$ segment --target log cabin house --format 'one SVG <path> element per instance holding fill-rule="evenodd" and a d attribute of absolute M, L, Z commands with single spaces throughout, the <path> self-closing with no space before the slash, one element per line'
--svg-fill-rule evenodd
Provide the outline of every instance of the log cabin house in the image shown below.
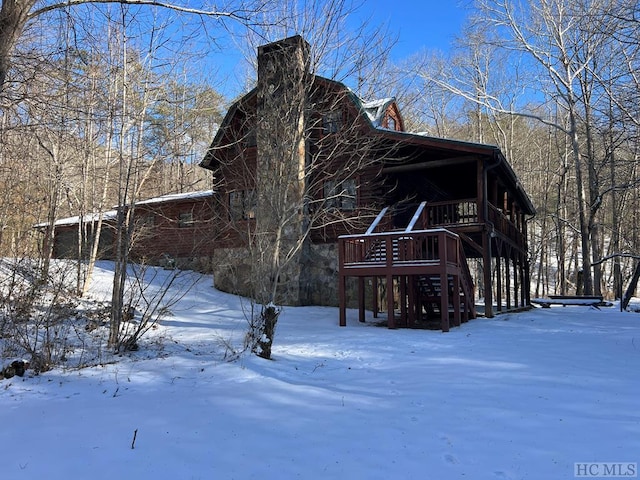
<path fill-rule="evenodd" d="M 183 266 L 213 273 L 217 289 L 249 296 L 254 272 L 248 248 L 253 235 L 271 228 L 270 195 L 288 199 L 291 215 L 281 241 L 293 244 L 302 240 L 303 246 L 284 272 L 278 303 L 292 305 L 327 305 L 340 307 L 340 325 L 346 325 L 346 306 L 358 307 L 361 321 L 368 305 L 376 317 L 383 311 L 389 327 L 437 327 L 446 330 L 476 316 L 476 303 L 483 305 L 485 316 L 530 305 L 527 221 L 536 211 L 499 147 L 406 132 L 400 110 L 393 98 L 364 103 L 342 83 L 309 73 L 309 46 L 299 35 L 258 47 L 258 85 L 231 105 L 200 166 L 213 172 L 213 190 L 160 197 L 135 203 L 137 234 L 132 257 L 162 264 L 168 257 Z M 79 218 L 57 221 L 53 256 L 78 258 Z M 102 258 L 111 258 L 115 211 L 105 214 L 105 227 L 101 236 Z M 88 243 L 95 217 L 83 220 L 88 229 L 82 240 Z"/>
<path fill-rule="evenodd" d="M 527 220 L 536 211 L 511 167 L 497 146 L 439 138 L 405 131 L 402 117 L 394 98 L 364 103 L 343 84 L 310 73 L 309 45 L 299 35 L 258 47 L 258 85 L 232 105 L 200 166 L 213 171 L 219 226 L 212 262 L 216 287 L 245 295 L 248 291 L 253 269 L 246 251 L 253 231 L 261 231 L 260 222 L 269 217 L 264 192 L 272 192 L 277 170 L 287 179 L 279 189 L 288 193 L 293 209 L 300 207 L 296 223 L 288 226 L 292 241 L 304 237 L 304 245 L 286 275 L 287 280 L 279 301 L 285 304 L 340 305 L 340 325 L 346 325 L 346 305 L 358 305 L 362 321 L 367 303 L 375 315 L 385 308 L 388 327 L 437 325 L 445 331 L 476 315 L 476 300 L 483 299 L 485 315 L 491 317 L 497 311 L 528 306 L 530 277 L 527 247 Z"/>
<path fill-rule="evenodd" d="M 212 254 L 211 239 L 215 238 L 216 226 L 214 222 L 217 218 L 213 213 L 213 190 L 200 191 L 165 195 L 135 202 L 133 210 L 133 227 L 131 246 L 131 258 L 136 261 L 141 261 L 163 265 L 174 265 L 208 272 L 211 267 L 208 262 Z M 54 241 L 51 249 L 53 258 L 88 259 L 100 215 L 93 213 L 80 218 L 76 216 L 57 220 L 54 225 Z M 102 213 L 98 258 L 105 259 L 114 259 L 115 233 L 118 210 L 114 209 Z M 35 229 L 44 230 L 48 224 L 35 225 Z"/>

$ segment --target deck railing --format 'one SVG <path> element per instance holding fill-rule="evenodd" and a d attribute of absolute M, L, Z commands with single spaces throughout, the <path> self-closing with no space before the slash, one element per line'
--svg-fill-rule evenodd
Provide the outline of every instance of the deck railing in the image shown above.
<path fill-rule="evenodd" d="M 444 263 L 454 265 L 459 265 L 459 236 L 443 229 L 432 229 L 407 232 L 393 232 L 358 235 L 346 235 L 339 238 L 341 264 L 344 268 L 365 267 L 388 267 L 417 266 L 421 264 L 428 264 L 432 265 Z"/>
<path fill-rule="evenodd" d="M 476 199 L 462 199 L 464 200 L 428 203 L 423 214 L 424 215 L 422 223 L 423 228 L 430 228 L 445 227 L 449 228 L 477 223 L 481 223 L 481 220 Z M 488 214 L 486 220 L 491 223 L 496 231 L 511 239 L 517 244 L 521 246 L 526 246 L 526 240 L 523 233 L 518 229 L 517 225 L 513 222 L 499 209 L 491 204 L 488 204 Z"/>
<path fill-rule="evenodd" d="M 518 228 L 502 211 L 490 204 L 488 212 L 489 220 L 497 231 L 514 240 L 518 245 L 525 246 L 525 240 L 524 235 L 520 232 Z"/>
<path fill-rule="evenodd" d="M 463 224 L 478 223 L 479 221 L 477 203 L 475 199 L 464 199 L 455 201 L 439 202 L 428 203 L 426 210 L 426 221 L 428 226 Z"/>
<path fill-rule="evenodd" d="M 339 271 L 340 325 L 346 326 L 346 289 L 345 282 L 347 277 L 361 277 L 386 278 L 387 285 L 392 285 L 394 276 L 398 279 L 401 315 L 406 325 L 414 324 L 417 317 L 421 316 L 422 308 L 417 290 L 406 285 L 415 285 L 416 281 L 422 278 L 436 279 L 441 288 L 437 292 L 442 331 L 449 331 L 450 309 L 452 309 L 454 326 L 475 316 L 473 284 L 461 241 L 459 236 L 445 229 L 422 230 L 339 236 Z M 388 323 L 390 328 L 395 328 L 394 289 L 388 286 L 386 295 Z M 361 279 L 359 283 L 359 299 L 360 319 L 364 322 L 364 283 Z"/>

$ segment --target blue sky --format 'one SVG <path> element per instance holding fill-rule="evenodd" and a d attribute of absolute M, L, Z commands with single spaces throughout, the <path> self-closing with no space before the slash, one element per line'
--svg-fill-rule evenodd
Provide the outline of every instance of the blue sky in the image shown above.
<path fill-rule="evenodd" d="M 398 43 L 393 51 L 394 59 L 404 58 L 424 48 L 429 49 L 438 49 L 446 51 L 456 35 L 460 32 L 469 12 L 463 7 L 470 1 L 448 0 L 396 0 L 395 2 L 387 0 L 364 0 L 364 6 L 362 10 L 362 17 L 370 15 L 374 23 L 386 23 L 391 31 L 399 35 Z"/>
<path fill-rule="evenodd" d="M 468 10 L 464 7 L 472 0 L 394 0 L 361 0 L 362 6 L 349 18 L 355 27 L 365 20 L 370 26 L 385 25 L 391 34 L 399 36 L 397 42 L 392 51 L 392 59 L 397 61 L 425 49 L 438 49 L 446 52 L 458 34 L 459 35 L 468 15 Z M 240 51 L 231 43 L 225 47 L 222 58 L 216 51 L 213 62 L 219 67 L 219 80 L 216 87 L 231 99 L 244 91 L 243 83 L 246 78 L 246 70 L 244 70 Z"/>

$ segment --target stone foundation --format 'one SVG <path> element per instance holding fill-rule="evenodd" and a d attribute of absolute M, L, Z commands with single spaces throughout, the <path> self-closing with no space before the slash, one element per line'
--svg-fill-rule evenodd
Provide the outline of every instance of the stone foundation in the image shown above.
<path fill-rule="evenodd" d="M 216 249 L 212 259 L 212 270 L 214 277 L 214 286 L 219 290 L 229 293 L 245 296 L 251 296 L 251 265 L 249 255 L 246 249 L 242 248 L 228 248 L 224 249 Z"/>
<path fill-rule="evenodd" d="M 285 282 L 280 288 L 279 304 L 297 306 L 307 305 L 330 306 L 338 306 L 339 301 L 338 284 L 338 253 L 337 244 L 314 244 L 305 249 L 302 268 L 293 270 L 300 270 L 299 278 L 283 276 Z M 246 249 L 240 248 L 216 249 L 211 263 L 214 276 L 214 284 L 217 289 L 225 292 L 247 296 L 251 295 L 252 270 L 248 253 Z M 347 279 L 347 291 L 348 307 L 357 309 L 357 279 Z M 367 308 L 371 307 L 370 279 L 367 279 Z"/>
<path fill-rule="evenodd" d="M 303 288 L 306 292 L 306 304 L 311 305 L 334 306 L 338 306 L 338 253 L 337 244 L 313 244 L 309 246 L 304 259 L 305 263 L 304 269 L 305 275 Z"/>
<path fill-rule="evenodd" d="M 305 251 L 303 258 L 304 265 L 299 269 L 300 273 L 299 278 L 283 276 L 284 283 L 280 288 L 278 304 L 295 306 L 308 305 L 315 305 L 333 307 L 337 307 L 339 299 L 338 290 L 338 245 L 333 243 L 311 245 Z M 251 296 L 252 290 L 252 270 L 248 251 L 243 248 L 216 249 L 211 262 L 215 288 L 221 291 L 245 296 Z M 349 308 L 357 308 L 358 281 L 350 277 L 347 281 L 347 302 Z M 367 309 L 371 308 L 371 279 L 366 279 L 366 301 Z"/>
<path fill-rule="evenodd" d="M 166 268 L 173 266 L 177 268 L 188 270 L 193 270 L 193 271 L 205 274 L 211 274 L 213 271 L 214 262 L 212 256 L 198 256 L 196 257 L 181 257 L 174 259 L 163 259 L 159 261 L 160 265 Z"/>
<path fill-rule="evenodd" d="M 214 277 L 214 286 L 218 289 L 225 292 L 250 297 L 254 294 L 254 273 L 249 252 L 244 248 L 216 249 L 212 261 L 212 269 Z M 278 291 L 277 303 L 281 305 L 303 305 L 307 304 L 300 286 L 301 268 L 297 265 L 291 265 L 280 274 L 281 284 Z"/>

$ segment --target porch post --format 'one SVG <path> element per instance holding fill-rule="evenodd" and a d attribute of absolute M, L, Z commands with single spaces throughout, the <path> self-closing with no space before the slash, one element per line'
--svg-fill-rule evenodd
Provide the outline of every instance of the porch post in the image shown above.
<path fill-rule="evenodd" d="M 523 245 L 521 245 L 522 251 L 522 260 L 524 273 L 523 280 L 524 301 L 524 305 L 527 306 L 531 305 L 530 298 L 531 280 L 530 275 L 528 253 L 527 247 L 528 243 L 528 225 L 523 213 L 522 222 L 522 240 Z"/>
<path fill-rule="evenodd" d="M 449 332 L 449 296 L 448 275 L 446 271 L 446 265 L 444 272 L 440 274 L 441 290 L 441 303 L 440 307 L 441 311 L 441 328 L 443 332 Z"/>
<path fill-rule="evenodd" d="M 411 274 L 408 278 L 408 323 L 407 327 L 415 327 L 416 321 L 417 310 L 416 289 L 416 276 Z"/>
<path fill-rule="evenodd" d="M 339 299 L 339 326 L 346 326 L 346 293 L 345 276 L 341 273 L 339 273 L 339 283 L 338 287 Z"/>
<path fill-rule="evenodd" d="M 487 188 L 486 181 L 486 174 L 483 163 L 483 160 L 479 158 L 477 162 L 477 171 L 476 176 L 477 180 L 476 191 L 477 211 L 478 221 L 481 223 L 485 223 L 487 219 L 487 206 L 486 202 L 487 202 L 486 194 Z"/>
<path fill-rule="evenodd" d="M 407 276 L 403 275 L 398 276 L 399 292 L 399 300 L 400 314 L 401 326 L 408 326 L 407 303 Z"/>
<path fill-rule="evenodd" d="M 492 246 L 492 232 L 489 228 L 489 208 L 487 194 L 488 186 L 487 174 L 483 159 L 479 158 L 477 164 L 477 190 L 479 217 L 479 221 L 485 225 L 482 243 L 483 253 L 484 300 L 485 302 L 485 316 L 489 318 L 493 317 L 492 276 L 492 256 L 491 252 Z"/>
<path fill-rule="evenodd" d="M 373 309 L 373 316 L 374 318 L 378 318 L 379 310 L 379 285 L 378 278 L 379 277 L 375 276 L 372 279 Z"/>
<path fill-rule="evenodd" d="M 365 285 L 365 278 L 360 276 L 358 279 L 358 295 L 359 317 L 359 322 L 364 323 L 365 321 L 365 293 L 364 289 Z"/>
<path fill-rule="evenodd" d="M 452 290 L 453 298 L 452 298 L 454 314 L 454 319 L 453 326 L 460 326 L 462 321 L 461 318 L 460 285 L 460 272 L 458 267 L 458 272 L 454 273 L 452 280 L 453 286 Z"/>
<path fill-rule="evenodd" d="M 514 288 L 514 305 L 516 308 L 521 306 L 520 302 L 519 279 L 520 274 L 519 267 L 519 263 L 518 259 L 519 255 L 517 251 L 513 257 L 513 266 Z"/>
<path fill-rule="evenodd" d="M 440 277 L 440 294 L 441 302 L 440 306 L 441 312 L 441 328 L 443 332 L 449 332 L 449 295 L 448 272 L 448 263 L 449 259 L 448 250 L 449 247 L 447 235 L 442 232 L 438 234 L 438 238 L 440 269 L 441 270 Z"/>
<path fill-rule="evenodd" d="M 388 328 L 396 328 L 394 314 L 394 303 L 393 280 L 393 275 L 386 275 L 387 301 Z"/>
<path fill-rule="evenodd" d="M 494 316 L 493 312 L 492 277 L 492 271 L 491 244 L 492 240 L 490 231 L 486 231 L 483 237 L 483 265 L 484 287 L 485 317 L 490 318 Z"/>
<path fill-rule="evenodd" d="M 507 253 L 505 259 L 505 265 L 506 275 L 505 279 L 506 285 L 506 306 L 507 310 L 511 310 L 511 276 L 510 272 L 511 264 L 511 248 L 507 245 Z"/>
<path fill-rule="evenodd" d="M 339 262 L 338 275 L 338 284 L 339 306 L 339 326 L 346 326 L 346 285 L 344 264 L 345 260 L 345 241 L 339 238 L 338 245 Z"/>
<path fill-rule="evenodd" d="M 502 276 L 501 253 L 501 249 L 500 242 L 496 242 L 498 243 L 497 247 L 496 258 L 496 295 L 497 311 L 500 312 L 502 311 Z"/>

